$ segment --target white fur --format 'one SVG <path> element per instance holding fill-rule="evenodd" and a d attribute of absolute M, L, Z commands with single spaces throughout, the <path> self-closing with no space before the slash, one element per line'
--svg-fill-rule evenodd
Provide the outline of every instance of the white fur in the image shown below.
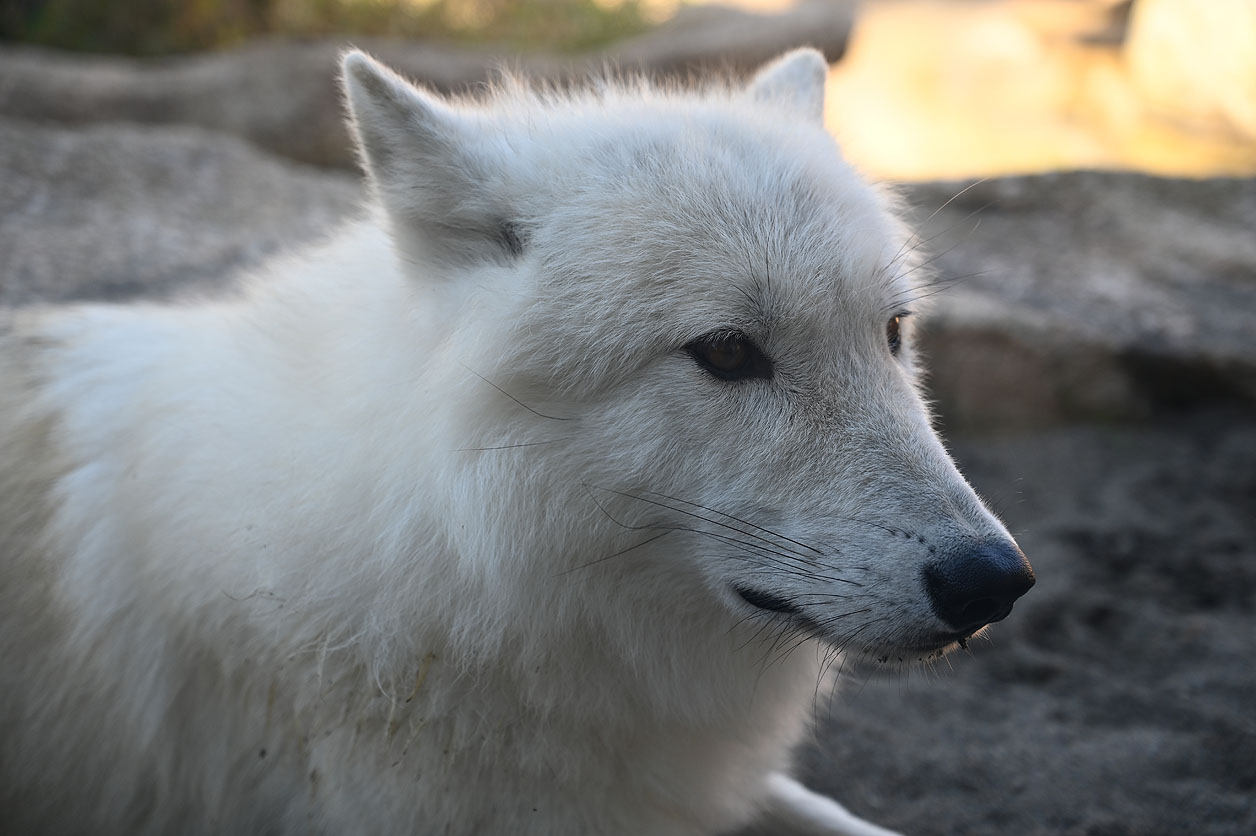
<path fill-rule="evenodd" d="M 1006 534 L 960 477 L 930 428 L 908 344 L 896 359 L 885 346 L 885 318 L 910 304 L 905 254 L 913 248 L 883 203 L 843 162 L 821 123 L 824 66 L 816 52 L 799 51 L 770 66 L 748 86 L 685 92 L 629 83 L 558 95 L 507 83 L 483 101 L 442 102 L 357 53 L 346 58 L 346 89 L 379 207 L 321 247 L 271 263 L 238 298 L 181 306 L 88 307 L 22 312 L 0 327 L 0 830 L 13 833 L 646 834 L 719 834 L 762 816 L 782 834 L 884 833 L 786 778 L 792 748 L 806 732 L 823 674 L 845 651 L 894 663 L 936 656 L 949 644 L 925 597 L 919 574 L 932 546 Z M 696 337 L 734 327 L 756 339 L 776 365 L 773 380 L 716 381 L 682 349 Z M 821 639 L 737 597 L 737 583 L 791 598 L 825 628 Z"/>

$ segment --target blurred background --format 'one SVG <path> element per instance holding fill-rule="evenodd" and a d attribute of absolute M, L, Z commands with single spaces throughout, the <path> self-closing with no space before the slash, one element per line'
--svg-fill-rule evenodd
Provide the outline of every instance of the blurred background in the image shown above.
<path fill-rule="evenodd" d="M 815 33 L 841 61 L 834 69 L 829 120 L 851 157 L 878 177 L 914 179 L 1012 173 L 1082 167 L 1126 168 L 1170 175 L 1248 174 L 1256 170 L 1256 12 L 1249 0 L 968 0 L 869 0 L 860 4 L 811 2 L 803 15 L 791 0 L 731 0 L 723 10 L 701 0 L 6 0 L 0 13 L 0 39 L 82 52 L 161 57 L 228 48 L 262 37 L 390 37 L 466 45 L 505 56 L 546 54 L 577 57 L 662 28 L 718 28 L 733 21 L 728 9 L 767 15 L 793 12 L 829 31 Z M 717 59 L 739 47 L 690 31 L 708 42 L 703 58 Z"/>
<path fill-rule="evenodd" d="M 153 298 L 230 288 L 232 273 L 295 241 L 316 238 L 358 210 L 362 197 L 335 83 L 337 53 L 353 42 L 438 91 L 470 90 L 504 69 L 563 84 L 609 69 L 685 80 L 709 71 L 742 76 L 791 46 L 816 45 L 831 62 L 826 121 L 848 158 L 871 179 L 898 193 L 934 280 L 933 310 L 921 332 L 939 422 L 965 472 L 1015 531 L 1040 581 L 988 641 L 934 669 L 887 681 L 856 671 L 822 713 L 814 742 L 799 755 L 802 776 L 868 818 L 911 834 L 1256 834 L 1256 0 L 740 0 L 722 3 L 658 0 L 0 0 L 0 304 Z"/>

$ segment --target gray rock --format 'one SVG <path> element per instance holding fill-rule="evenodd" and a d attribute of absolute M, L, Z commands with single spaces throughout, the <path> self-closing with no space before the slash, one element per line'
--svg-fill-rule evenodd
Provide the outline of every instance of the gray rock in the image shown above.
<path fill-rule="evenodd" d="M 260 147 L 301 162 L 344 167 L 353 166 L 336 79 L 338 55 L 349 43 L 341 39 L 306 42 L 275 40 L 255 42 L 234 50 L 183 57 L 144 60 L 114 57 L 76 55 L 26 47 L 0 49 L 0 117 L 73 125 L 112 121 L 154 125 L 188 125 L 242 137 Z M 465 86 L 488 76 L 493 60 L 490 55 L 430 45 L 418 47 L 391 41 L 364 41 L 362 45 L 401 70 L 442 90 Z"/>
<path fill-rule="evenodd" d="M 737 73 L 747 73 L 789 49 L 800 46 L 812 46 L 823 52 L 830 63 L 836 62 L 844 54 L 853 25 L 857 3 L 852 0 L 810 0 L 778 14 L 766 15 L 712 5 L 683 7 L 673 19 L 643 35 L 615 44 L 593 63 L 606 61 L 613 65 L 650 74 L 683 76 L 703 68 L 722 68 Z"/>
<path fill-rule="evenodd" d="M 344 126 L 337 80 L 339 54 L 352 43 L 347 38 L 307 40 L 268 40 L 221 52 L 148 60 L 70 54 L 18 46 L 0 46 L 0 117 L 70 124 L 116 121 L 201 127 L 235 135 L 283 156 L 318 165 L 352 167 L 354 160 Z M 684 74 L 706 65 L 744 73 L 792 46 L 815 45 L 835 61 L 844 50 L 853 18 L 853 4 L 847 0 L 809 3 L 779 15 L 756 15 L 719 7 L 697 10 L 604 52 L 566 59 L 545 55 L 507 55 L 499 51 L 363 37 L 352 41 L 409 76 L 442 91 L 462 90 L 491 78 L 507 67 L 533 77 L 560 81 L 612 68 L 662 75 Z"/>
<path fill-rule="evenodd" d="M 351 212 L 361 199 L 358 178 L 277 160 L 234 138 L 187 128 L 156 130 L 114 125 L 70 129 L 0 121 L 0 304 L 166 296 L 186 288 L 219 288 L 232 268 L 259 260 L 286 242 L 298 242 L 319 234 Z"/>
<path fill-rule="evenodd" d="M 1138 419 L 1164 408 L 1209 401 L 1256 403 L 1256 179 L 1170 180 L 1126 173 L 1083 172 L 990 180 L 971 185 L 948 183 L 905 187 L 905 197 L 914 205 L 936 276 L 924 338 L 932 369 L 931 389 L 949 426 L 982 428 L 1042 426 L 1072 419 Z"/>

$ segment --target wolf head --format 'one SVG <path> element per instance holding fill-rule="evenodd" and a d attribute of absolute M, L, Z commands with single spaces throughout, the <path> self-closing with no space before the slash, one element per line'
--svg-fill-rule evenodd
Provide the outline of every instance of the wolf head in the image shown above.
<path fill-rule="evenodd" d="M 919 310 L 915 245 L 878 193 L 860 181 L 822 125 L 827 67 L 818 52 L 800 49 L 763 68 L 749 83 L 697 91 L 605 82 L 579 92 L 543 92 L 509 81 L 479 101 L 449 102 L 414 86 L 357 52 L 345 58 L 345 85 L 361 156 L 418 303 L 432 308 L 427 384 L 442 398 L 428 432 L 445 443 L 443 514 L 457 548 L 528 589 L 528 567 L 544 562 L 544 580 L 595 575 L 615 580 L 597 587 L 640 615 L 686 608 L 714 620 L 766 619 L 830 643 L 898 661 L 929 658 L 1003 617 L 1033 582 L 1033 572 L 1011 538 L 963 480 L 932 429 L 919 386 L 912 322 Z"/>

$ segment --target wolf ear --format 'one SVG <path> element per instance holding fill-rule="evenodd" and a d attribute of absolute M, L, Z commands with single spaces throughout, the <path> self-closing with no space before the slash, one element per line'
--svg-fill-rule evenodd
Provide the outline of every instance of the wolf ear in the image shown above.
<path fill-rule="evenodd" d="M 760 69 L 749 84 L 748 90 L 755 99 L 769 103 L 789 107 L 804 116 L 819 122 L 823 121 L 828 66 L 821 52 L 811 48 L 801 48 L 789 52 Z"/>
<path fill-rule="evenodd" d="M 506 206 L 500 183 L 504 164 L 500 151 L 471 118 L 444 103 L 436 96 L 419 88 L 361 52 L 353 51 L 343 56 L 343 83 L 349 106 L 351 126 L 364 167 L 376 193 L 391 216 L 402 247 L 417 242 L 424 255 L 453 261 L 518 254 L 519 235 Z"/>

